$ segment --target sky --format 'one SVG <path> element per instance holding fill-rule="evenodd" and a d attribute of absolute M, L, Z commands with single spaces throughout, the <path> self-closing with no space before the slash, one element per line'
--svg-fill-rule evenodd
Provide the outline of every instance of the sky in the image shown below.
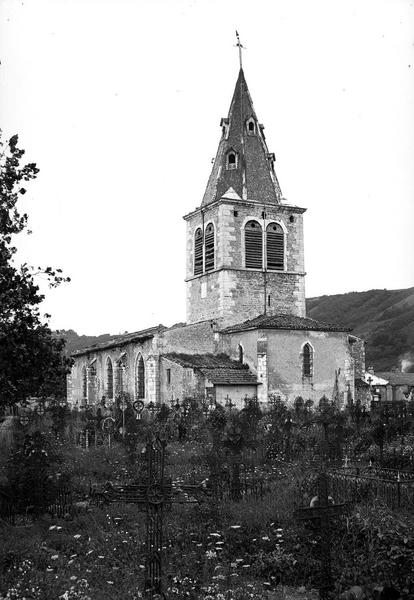
<path fill-rule="evenodd" d="M 79 334 L 124 333 L 161 323 L 168 325 L 185 320 L 185 224 L 182 217 L 200 204 L 220 138 L 220 118 L 227 115 L 239 68 L 235 34 L 237 28 L 244 46 L 243 68 L 259 121 L 264 124 L 269 151 L 276 153 L 276 172 L 285 198 L 291 204 L 305 207 L 305 236 L 306 293 L 308 297 L 380 288 L 394 289 L 414 286 L 414 1 L 406 0 L 37 0 L 0 0 L 0 124 L 5 138 L 17 133 L 27 161 L 36 162 L 41 171 L 19 204 L 28 213 L 32 235 L 18 235 L 19 260 L 38 265 L 60 267 L 73 281 L 51 291 L 41 285 L 47 296 L 41 309 L 51 314 L 50 326 L 55 329 L 75 329 Z"/>

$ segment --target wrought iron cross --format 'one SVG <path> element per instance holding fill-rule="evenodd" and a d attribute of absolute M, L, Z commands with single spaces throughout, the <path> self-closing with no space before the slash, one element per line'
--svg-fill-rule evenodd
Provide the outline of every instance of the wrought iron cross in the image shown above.
<path fill-rule="evenodd" d="M 133 504 L 137 506 L 139 510 L 146 512 L 146 555 L 144 595 L 151 600 L 157 594 L 162 596 L 162 560 L 163 528 L 163 513 L 165 508 L 171 506 L 172 496 L 172 484 L 170 479 L 166 481 L 164 472 L 165 466 L 165 453 L 166 441 L 157 436 L 147 443 L 143 453 L 145 460 L 145 469 L 142 483 L 122 486 L 114 486 L 108 483 L 102 493 L 91 490 L 91 496 L 108 503 L 116 502 Z"/>
<path fill-rule="evenodd" d="M 242 49 L 245 49 L 245 47 L 241 44 L 239 34 L 236 29 L 236 36 L 237 42 L 235 46 L 238 47 L 239 55 L 239 59 L 240 69 L 242 69 Z"/>
<path fill-rule="evenodd" d="M 200 485 L 183 485 L 173 491 L 171 479 L 165 479 L 165 459 L 166 441 L 158 436 L 147 443 L 144 451 L 145 463 L 145 470 L 142 483 L 122 486 L 114 486 L 108 483 L 102 493 L 91 490 L 91 495 L 105 502 L 116 502 L 133 504 L 137 506 L 139 510 L 146 512 L 146 556 L 144 596 L 150 600 L 156 595 L 163 597 L 162 588 L 162 558 L 163 536 L 163 513 L 166 508 L 170 508 L 172 503 L 190 504 L 205 500 L 208 495 L 206 490 Z M 173 498 L 173 493 L 184 493 L 191 496 L 195 500 L 187 499 Z"/>
<path fill-rule="evenodd" d="M 320 535 L 321 579 L 319 589 L 319 596 L 321 600 L 325 600 L 329 598 L 329 593 L 333 588 L 333 583 L 331 567 L 331 541 L 330 537 L 331 525 L 331 520 L 349 512 L 350 508 L 350 503 L 334 504 L 328 493 L 328 475 L 325 473 L 320 473 L 318 480 L 318 495 L 311 500 L 310 507 L 297 509 L 294 514 L 295 518 L 300 521 L 317 521 Z"/>

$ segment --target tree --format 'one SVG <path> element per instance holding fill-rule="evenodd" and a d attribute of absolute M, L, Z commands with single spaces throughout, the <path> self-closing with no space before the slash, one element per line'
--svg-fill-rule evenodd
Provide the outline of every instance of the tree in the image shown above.
<path fill-rule="evenodd" d="M 64 277 L 60 269 L 55 270 L 50 267 L 35 269 L 27 264 L 17 265 L 15 261 L 16 248 L 13 244 L 14 236 L 25 231 L 31 233 L 27 228 L 28 215 L 20 212 L 17 205 L 20 196 L 26 193 L 25 184 L 36 177 L 38 169 L 34 163 L 20 164 L 25 151 L 17 147 L 18 135 L 13 136 L 8 142 L 3 142 L 0 131 L 0 407 L 14 404 L 30 396 L 47 396 L 53 394 L 63 395 L 65 387 L 65 377 L 72 361 L 63 355 L 64 340 L 55 337 L 47 324 L 48 315 L 40 315 L 40 305 L 44 297 L 34 279 L 42 274 L 52 288 L 69 279 Z"/>

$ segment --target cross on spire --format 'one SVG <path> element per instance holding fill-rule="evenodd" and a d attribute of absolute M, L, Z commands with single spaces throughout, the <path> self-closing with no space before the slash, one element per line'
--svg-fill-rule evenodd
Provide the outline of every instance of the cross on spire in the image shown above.
<path fill-rule="evenodd" d="M 245 47 L 241 44 L 239 34 L 236 29 L 236 36 L 237 42 L 235 46 L 236 47 L 238 47 L 240 69 L 242 69 L 242 49 L 245 49 Z"/>

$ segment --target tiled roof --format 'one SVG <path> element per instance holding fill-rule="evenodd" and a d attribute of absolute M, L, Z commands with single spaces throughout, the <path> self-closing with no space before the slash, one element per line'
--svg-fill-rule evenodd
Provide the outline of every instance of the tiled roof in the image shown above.
<path fill-rule="evenodd" d="M 225 368 L 221 369 L 216 369 L 202 370 L 206 376 L 213 384 L 230 385 L 257 385 L 257 378 L 247 369 L 241 370 L 229 369 Z"/>
<path fill-rule="evenodd" d="M 284 329 L 293 330 L 320 331 L 347 332 L 351 331 L 351 329 L 338 324 L 326 323 L 309 318 L 285 314 L 273 315 L 275 316 L 262 315 L 242 323 L 230 326 L 222 330 L 221 333 L 233 333 L 256 329 Z"/>
<path fill-rule="evenodd" d="M 206 205 L 220 198 L 231 188 L 242 199 L 256 200 L 265 203 L 280 204 L 281 190 L 269 156 L 269 153 L 263 132 L 258 122 L 243 71 L 240 69 L 227 119 L 228 135 L 222 135 L 216 156 L 203 199 L 202 205 Z M 226 169 L 226 160 L 229 150 L 234 150 L 238 156 L 238 167 L 231 170 Z M 246 128 L 246 122 L 251 116 L 255 122 L 255 130 L 254 134 L 248 134 Z"/>
<path fill-rule="evenodd" d="M 407 373 L 395 371 L 390 372 L 386 372 L 376 373 L 377 376 L 389 382 L 390 385 L 405 385 L 414 386 L 414 373 Z"/>
<path fill-rule="evenodd" d="M 98 343 L 88 347 L 73 352 L 71 356 L 75 357 L 105 349 L 108 349 L 120 346 L 136 341 L 142 341 L 146 339 L 151 339 L 155 334 L 160 333 L 168 328 L 160 324 L 154 327 L 126 334 L 114 336 L 110 339 L 104 342 Z"/>
<path fill-rule="evenodd" d="M 186 368 L 196 369 L 203 373 L 208 380 L 215 384 L 230 385 L 257 385 L 257 379 L 255 375 L 249 371 L 248 366 L 232 359 L 228 356 L 224 354 L 215 355 L 211 354 L 196 354 L 192 355 L 172 353 L 162 355 L 162 357 L 181 365 Z"/>

